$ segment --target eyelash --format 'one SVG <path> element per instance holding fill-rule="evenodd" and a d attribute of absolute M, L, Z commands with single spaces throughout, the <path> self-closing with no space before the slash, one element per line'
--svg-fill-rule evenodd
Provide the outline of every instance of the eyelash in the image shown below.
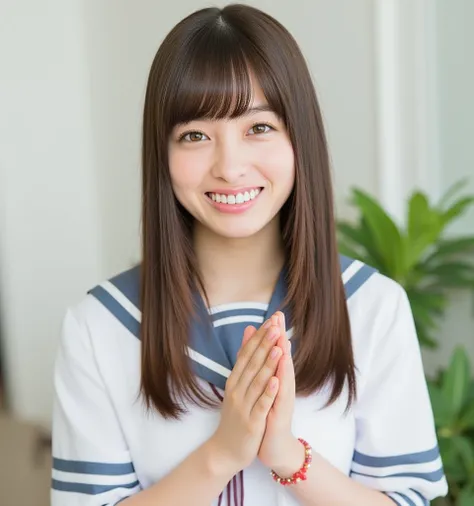
<path fill-rule="evenodd" d="M 202 131 L 196 130 L 191 130 L 193 131 L 188 131 L 179 136 L 178 142 L 182 142 L 184 139 L 184 137 L 190 134 L 199 133 L 197 134 L 206 135 Z M 275 130 L 275 127 L 268 123 L 262 122 L 256 122 L 251 126 L 249 130 L 253 129 L 257 126 L 264 126 L 268 127 L 272 130 Z M 266 134 L 270 132 L 268 132 L 263 132 L 263 134 Z M 193 141 L 185 141 L 188 142 L 193 143 Z M 258 134 L 252 134 L 255 135 L 260 135 Z M 201 141 L 196 141 L 199 142 Z"/>

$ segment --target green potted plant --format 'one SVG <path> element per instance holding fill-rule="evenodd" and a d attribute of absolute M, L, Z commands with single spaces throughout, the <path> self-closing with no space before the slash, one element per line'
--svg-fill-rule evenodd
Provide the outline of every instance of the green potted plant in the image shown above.
<path fill-rule="evenodd" d="M 456 219 L 463 215 L 474 202 L 474 196 L 468 195 L 453 200 L 466 181 L 461 181 L 449 189 L 438 204 L 431 204 L 425 194 L 419 191 L 414 192 L 409 199 L 407 209 L 406 224 L 402 226 L 396 224 L 376 199 L 359 189 L 354 189 L 352 193 L 352 203 L 357 207 L 359 214 L 358 220 L 353 224 L 342 220 L 338 222 L 339 248 L 341 253 L 360 260 L 376 268 L 383 274 L 399 282 L 407 292 L 412 308 L 419 339 L 421 344 L 432 348 L 436 346 L 434 335 L 447 304 L 449 289 L 474 289 L 474 235 L 455 237 L 447 237 L 448 226 Z"/>

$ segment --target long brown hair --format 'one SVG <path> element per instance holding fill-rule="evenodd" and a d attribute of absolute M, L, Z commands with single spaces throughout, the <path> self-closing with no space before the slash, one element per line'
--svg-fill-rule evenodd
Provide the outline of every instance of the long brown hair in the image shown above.
<path fill-rule="evenodd" d="M 356 395 L 355 371 L 348 316 L 336 245 L 330 165 L 323 123 L 312 80 L 305 61 L 295 40 L 281 24 L 266 13 L 247 5 L 234 4 L 223 8 L 207 8 L 194 12 L 176 25 L 163 41 L 152 63 L 147 86 L 144 110 L 142 159 L 143 181 L 142 224 L 141 307 L 142 368 L 141 391 L 148 407 L 154 406 L 163 416 L 177 418 L 184 411 L 182 401 L 191 401 L 210 406 L 213 402 L 200 388 L 191 370 L 187 350 L 190 316 L 194 313 L 192 294 L 196 286 L 206 293 L 198 270 L 192 242 L 193 219 L 178 202 L 173 193 L 168 163 L 168 145 L 170 133 L 175 125 L 198 118 L 236 118 L 249 107 L 252 96 L 250 73 L 257 79 L 270 106 L 284 120 L 295 154 L 295 183 L 292 193 L 280 212 L 281 232 L 285 244 L 288 275 L 288 302 L 298 342 L 294 363 L 298 394 L 308 395 L 330 382 L 332 391 L 328 402 L 333 403 L 348 386 L 348 407 Z"/>

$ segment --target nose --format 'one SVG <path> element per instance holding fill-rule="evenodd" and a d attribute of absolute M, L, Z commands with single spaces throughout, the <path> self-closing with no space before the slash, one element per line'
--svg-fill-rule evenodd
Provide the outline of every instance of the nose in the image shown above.
<path fill-rule="evenodd" d="M 224 181 L 230 184 L 234 184 L 244 177 L 246 172 L 246 166 L 244 158 L 244 148 L 237 141 L 230 139 L 224 139 L 216 146 L 215 157 L 212 169 L 212 175 L 216 178 Z"/>

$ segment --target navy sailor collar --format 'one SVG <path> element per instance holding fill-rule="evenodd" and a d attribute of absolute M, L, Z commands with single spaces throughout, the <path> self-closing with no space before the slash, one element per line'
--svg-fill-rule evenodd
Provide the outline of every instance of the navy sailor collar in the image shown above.
<path fill-rule="evenodd" d="M 191 364 L 196 375 L 219 388 L 224 390 L 226 381 L 235 363 L 237 352 L 240 346 L 240 342 L 223 340 L 218 338 L 209 315 L 208 311 L 200 294 L 195 294 L 194 299 L 196 310 L 196 314 L 191 323 L 188 350 Z M 94 297 L 136 337 L 140 339 L 140 328 L 141 314 L 139 302 L 139 265 L 93 288 L 89 293 Z M 340 260 L 341 271 L 347 299 L 353 295 L 372 275 L 376 270 L 361 262 L 341 255 Z M 275 311 L 280 310 L 284 312 L 290 339 L 292 332 L 291 316 L 287 308 L 282 306 L 287 292 L 286 275 L 286 268 L 282 268 L 270 301 L 265 311 L 264 321 L 272 315 Z M 249 325 L 254 323 L 249 321 Z"/>

